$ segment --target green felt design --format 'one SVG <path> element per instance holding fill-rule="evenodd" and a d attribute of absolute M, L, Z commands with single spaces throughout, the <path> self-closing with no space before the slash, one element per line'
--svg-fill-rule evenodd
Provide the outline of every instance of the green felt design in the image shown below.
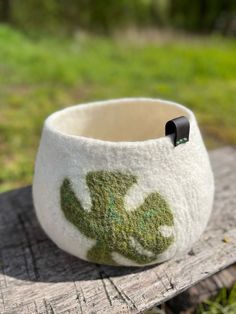
<path fill-rule="evenodd" d="M 60 192 L 61 198 L 61 207 L 67 220 L 73 224 L 88 238 L 96 240 L 95 245 L 88 251 L 87 256 L 88 260 L 98 263 L 105 264 L 116 265 L 116 263 L 112 258 L 111 252 L 115 252 L 119 253 L 125 257 L 134 261 L 139 264 L 144 264 L 149 263 L 157 259 L 157 255 L 165 251 L 173 241 L 173 236 L 164 237 L 159 230 L 159 226 L 173 226 L 173 216 L 168 204 L 159 193 L 151 193 L 145 199 L 142 205 L 131 211 L 126 211 L 124 204 L 124 197 L 131 186 L 137 182 L 136 177 L 130 174 L 122 173 L 118 171 L 111 172 L 107 171 L 98 171 L 94 172 L 89 172 L 86 177 L 86 182 L 89 188 L 92 205 L 90 211 L 84 210 L 79 200 L 72 189 L 72 185 L 69 179 L 64 179 Z M 151 252 L 151 254 L 144 254 L 140 247 Z"/>

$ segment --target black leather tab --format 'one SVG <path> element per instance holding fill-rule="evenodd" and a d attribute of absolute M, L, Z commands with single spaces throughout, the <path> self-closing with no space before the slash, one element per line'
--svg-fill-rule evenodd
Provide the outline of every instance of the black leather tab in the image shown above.
<path fill-rule="evenodd" d="M 183 144 L 189 141 L 190 124 L 188 119 L 184 116 L 182 116 L 174 119 L 170 120 L 166 123 L 165 130 L 165 135 L 175 134 L 174 135 L 174 145 L 177 146 L 181 144 Z"/>

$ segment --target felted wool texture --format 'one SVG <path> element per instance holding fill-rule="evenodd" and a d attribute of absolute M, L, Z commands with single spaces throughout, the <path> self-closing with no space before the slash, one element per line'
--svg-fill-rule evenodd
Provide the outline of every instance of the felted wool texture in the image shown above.
<path fill-rule="evenodd" d="M 132 98 L 98 102 L 70 107 L 51 115 L 45 122 L 36 161 L 33 185 L 33 197 L 37 216 L 41 225 L 50 238 L 62 249 L 85 260 L 99 259 L 101 255 L 92 254 L 92 259 L 89 253 L 95 248 L 98 253 L 98 237 L 94 235 L 92 231 L 89 237 L 80 225 L 92 215 L 93 209 L 92 199 L 87 179 L 90 174 L 118 174 L 134 176 L 135 180 L 123 196 L 122 215 L 134 214 L 135 219 L 138 211 L 151 195 L 159 195 L 161 200 L 167 204 L 173 223 L 168 223 L 164 225 L 157 223 L 156 232 L 162 239 L 172 239 L 164 251 L 157 252 L 152 244 L 143 242 L 146 236 L 138 238 L 137 234 L 142 233 L 136 230 L 135 237 L 126 232 L 125 238 L 129 238 L 129 244 L 135 254 L 131 256 L 114 246 L 114 251 L 106 248 L 105 259 L 97 262 L 121 265 L 132 266 L 161 262 L 187 251 L 200 236 L 207 224 L 212 207 L 214 192 L 214 182 L 208 156 L 195 118 L 192 112 L 183 106 L 175 103 L 156 99 Z M 187 116 L 190 122 L 190 141 L 174 148 L 172 136 L 164 136 L 164 128 L 166 121 L 182 115 Z M 77 222 L 69 220 L 62 207 L 61 189 L 66 182 L 70 197 L 80 204 L 77 208 L 85 213 Z"/>
<path fill-rule="evenodd" d="M 158 193 L 151 193 L 145 199 L 144 203 L 132 211 L 126 211 L 124 204 L 124 198 L 129 188 L 135 183 L 137 183 L 137 178 L 131 174 L 125 174 L 118 172 L 97 171 L 95 172 L 89 172 L 86 177 L 86 181 L 89 188 L 92 205 L 90 212 L 85 211 L 74 193 L 69 179 L 65 179 L 61 187 L 61 206 L 66 218 L 78 228 L 82 233 L 88 237 L 96 240 L 96 244 L 87 252 L 87 259 L 93 262 L 112 265 L 117 265 L 110 254 L 113 252 L 118 252 L 122 255 L 140 264 L 144 264 L 149 263 L 156 259 L 156 256 L 164 252 L 173 241 L 173 236 L 163 236 L 159 227 L 162 226 L 173 226 L 173 216 L 167 203 Z M 150 253 L 144 254 L 136 249 L 139 244 L 141 246 Z"/>

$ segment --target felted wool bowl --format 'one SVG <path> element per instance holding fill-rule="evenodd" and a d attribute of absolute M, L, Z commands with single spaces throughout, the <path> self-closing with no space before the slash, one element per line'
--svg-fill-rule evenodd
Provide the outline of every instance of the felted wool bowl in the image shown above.
<path fill-rule="evenodd" d="M 46 233 L 61 249 L 82 259 L 102 264 L 133 266 L 140 266 L 162 262 L 190 250 L 193 243 L 200 237 L 206 226 L 212 209 L 214 189 L 213 176 L 208 156 L 194 114 L 187 108 L 176 103 L 157 99 L 137 98 L 131 98 L 97 102 L 73 106 L 54 113 L 45 120 L 36 162 L 33 186 L 33 199 L 38 220 Z M 189 120 L 190 128 L 189 141 L 175 147 L 173 134 L 165 135 L 165 122 L 183 115 Z"/>

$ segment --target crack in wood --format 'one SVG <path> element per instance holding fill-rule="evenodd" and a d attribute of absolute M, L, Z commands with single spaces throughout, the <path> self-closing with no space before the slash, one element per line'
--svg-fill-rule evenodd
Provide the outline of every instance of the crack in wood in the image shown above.
<path fill-rule="evenodd" d="M 166 277 L 169 284 L 169 287 L 166 287 L 166 289 L 167 291 L 175 289 L 176 284 L 174 284 L 176 283 L 172 281 L 172 277 L 174 276 L 169 277 L 169 275 L 168 275 L 166 270 L 164 270 L 164 273 Z"/>
<path fill-rule="evenodd" d="M 126 299 L 131 303 L 131 307 L 129 307 L 137 310 L 138 310 L 138 308 L 133 300 L 127 295 L 125 291 L 123 291 L 123 293 Z"/>
<path fill-rule="evenodd" d="M 51 314 L 48 312 L 48 308 L 46 299 L 44 297 L 43 301 L 46 312 L 46 314 Z"/>
<path fill-rule="evenodd" d="M 103 275 L 105 273 L 101 271 L 99 271 L 99 275 L 101 279 L 104 290 L 108 300 L 109 300 L 110 306 L 112 306 L 112 301 L 108 291 L 107 290 L 107 289 Z"/>
<path fill-rule="evenodd" d="M 57 314 L 54 310 L 49 300 L 48 302 L 44 297 L 44 303 L 47 314 Z"/>
<path fill-rule="evenodd" d="M 36 310 L 36 314 L 39 314 L 38 309 L 37 303 L 38 302 L 34 301 L 35 308 Z"/>
<path fill-rule="evenodd" d="M 56 313 L 53 308 L 51 304 L 50 303 L 49 301 L 48 305 L 50 310 L 52 314 L 56 314 Z"/>
<path fill-rule="evenodd" d="M 101 271 L 105 276 L 105 278 L 107 278 L 115 289 L 120 297 L 120 298 L 125 302 L 126 306 L 128 301 L 130 303 L 132 308 L 137 309 L 136 305 L 133 301 L 125 292 L 120 290 L 115 283 L 107 273 L 103 270 Z"/>
<path fill-rule="evenodd" d="M 76 296 L 77 304 L 78 302 L 81 312 L 82 313 L 83 313 L 83 309 L 80 298 L 79 291 L 78 290 L 75 282 L 73 282 L 75 288 Z"/>
<path fill-rule="evenodd" d="M 82 294 L 83 300 L 83 301 L 86 305 L 87 303 L 84 293 L 82 286 L 81 289 L 80 289 Z"/>
<path fill-rule="evenodd" d="M 33 270 L 36 281 L 37 280 L 39 279 L 39 275 L 37 267 L 36 260 L 32 247 L 29 234 L 27 229 L 25 223 L 24 219 L 21 214 L 16 215 L 18 216 L 19 223 L 21 226 L 21 227 L 26 239 L 27 244 L 28 242 L 28 247 L 30 254 L 32 262 Z M 26 266 L 28 274 L 29 274 L 27 259 L 26 261 Z M 24 253 L 24 258 L 26 258 L 25 255 Z"/>
<path fill-rule="evenodd" d="M 164 295 L 165 291 L 169 290 L 168 289 L 168 288 L 165 283 L 162 277 L 160 276 L 159 276 L 158 272 L 155 272 L 156 275 L 158 279 L 162 284 L 165 289 L 166 290 L 161 293 Z"/>
<path fill-rule="evenodd" d="M 18 249 L 20 246 L 23 250 L 24 249 L 28 247 L 28 243 L 26 239 L 25 240 L 24 242 L 20 242 L 16 244 L 11 244 L 7 245 L 7 244 L 2 247 L 0 247 L 1 250 L 16 249 Z M 31 242 L 31 245 L 38 244 L 36 245 L 43 243 L 47 243 L 48 241 L 48 239 L 43 239 L 45 240 L 37 240 L 33 242 Z"/>

